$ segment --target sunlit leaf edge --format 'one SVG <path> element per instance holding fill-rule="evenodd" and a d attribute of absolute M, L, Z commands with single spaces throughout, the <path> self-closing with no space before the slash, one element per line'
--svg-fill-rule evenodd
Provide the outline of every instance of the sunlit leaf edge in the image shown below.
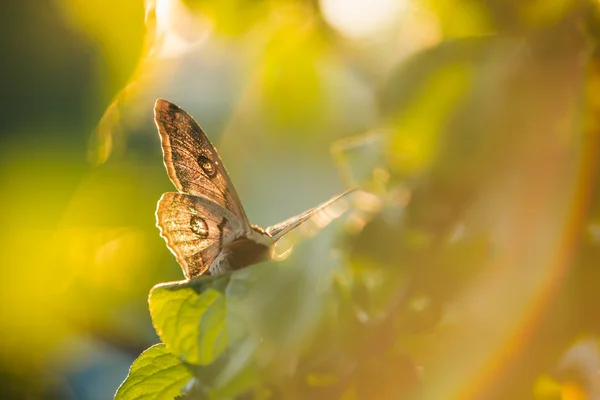
<path fill-rule="evenodd" d="M 168 348 L 184 362 L 195 365 L 208 365 L 215 361 L 226 349 L 228 342 L 227 338 L 223 336 L 226 325 L 208 313 L 212 312 L 211 308 L 217 307 L 216 312 L 220 315 L 225 315 L 219 310 L 225 306 L 224 292 L 229 282 L 229 274 L 217 276 L 202 277 L 187 281 L 181 281 L 159 284 L 152 288 L 149 297 L 149 306 L 153 324 L 158 335 Z M 182 309 L 187 305 L 193 315 L 187 315 L 194 323 L 182 322 Z M 177 308 L 176 315 L 165 315 L 165 307 Z M 213 324 L 219 332 L 212 332 L 207 325 L 207 317 Z M 172 301 L 178 302 L 173 305 Z"/>
<path fill-rule="evenodd" d="M 181 390 L 188 381 L 192 378 L 192 374 L 184 365 L 180 363 L 176 356 L 169 352 L 166 346 L 162 343 L 153 346 L 144 351 L 132 364 L 127 377 L 120 386 L 115 394 L 114 400 L 135 400 L 146 399 L 150 400 L 172 399 L 181 394 Z"/>

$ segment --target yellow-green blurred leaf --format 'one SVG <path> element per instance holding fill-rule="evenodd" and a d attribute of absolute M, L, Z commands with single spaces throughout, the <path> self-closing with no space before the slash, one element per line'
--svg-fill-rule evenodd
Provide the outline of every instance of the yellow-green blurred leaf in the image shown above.
<path fill-rule="evenodd" d="M 441 133 L 448 122 L 459 101 L 469 87 L 471 67 L 467 64 L 457 63 L 440 70 L 433 74 L 423 86 L 408 108 L 403 110 L 396 124 L 397 132 L 389 150 L 390 163 L 396 171 L 421 171 L 428 166 L 435 157 Z"/>
<path fill-rule="evenodd" d="M 255 0 L 251 1 L 245 0 L 232 0 L 216 1 L 194 0 L 184 0 L 184 4 L 194 11 L 206 15 L 213 23 L 216 31 L 225 35 L 236 35 L 245 33 L 250 28 L 265 14 L 269 12 L 269 2 L 264 0 Z"/>
<path fill-rule="evenodd" d="M 474 36 L 490 33 L 492 29 L 489 17 L 488 11 L 482 3 L 477 1 L 463 1 L 459 0 L 455 1 L 439 0 L 423 0 L 437 17 L 443 33 L 446 37 L 451 38 Z"/>

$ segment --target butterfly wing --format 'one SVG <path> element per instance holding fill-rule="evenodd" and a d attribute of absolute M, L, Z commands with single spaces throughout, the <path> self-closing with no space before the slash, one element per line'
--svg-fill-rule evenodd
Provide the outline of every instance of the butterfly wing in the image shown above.
<path fill-rule="evenodd" d="M 323 218 L 320 224 L 324 226 L 326 225 L 338 215 L 328 215 L 327 212 L 333 204 L 352 192 L 357 189 L 351 189 L 329 200 L 314 208 L 308 210 L 303 213 L 288 219 L 278 224 L 269 227 L 264 231 L 276 242 L 283 236 L 306 221 L 321 214 Z"/>
<path fill-rule="evenodd" d="M 238 216 L 217 204 L 205 198 L 179 193 L 165 193 L 159 201 L 156 213 L 157 221 L 161 236 L 165 239 L 168 247 L 176 257 L 184 272 L 186 278 L 191 279 L 205 273 L 209 268 L 211 264 L 219 255 L 224 245 L 234 240 L 243 230 L 243 226 Z"/>
<path fill-rule="evenodd" d="M 236 215 L 245 225 L 246 231 L 250 230 L 246 215 L 233 185 L 216 151 L 200 127 L 192 117 L 178 106 L 163 99 L 158 99 L 155 104 L 155 122 L 161 138 L 164 162 L 171 180 L 180 192 L 208 198 Z"/>

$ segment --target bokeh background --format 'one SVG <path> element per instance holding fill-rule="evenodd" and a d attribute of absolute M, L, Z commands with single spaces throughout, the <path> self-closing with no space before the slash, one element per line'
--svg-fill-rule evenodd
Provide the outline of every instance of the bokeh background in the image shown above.
<path fill-rule="evenodd" d="M 4 399 L 111 399 L 133 360 L 147 347 L 158 342 L 148 314 L 147 294 L 156 283 L 182 279 L 182 273 L 154 227 L 155 203 L 163 192 L 173 190 L 164 168 L 151 108 L 158 96 L 180 105 L 198 120 L 220 152 L 252 222 L 267 227 L 357 185 L 371 192 L 354 198 L 349 211 L 324 232 L 303 242 L 285 262 L 260 265 L 298 290 L 283 290 L 276 277 L 263 288 L 280 307 L 266 313 L 277 325 L 300 324 L 298 365 L 318 365 L 318 372 L 290 368 L 286 383 L 268 383 L 300 398 L 387 399 L 600 399 L 598 336 L 600 328 L 600 202 L 596 187 L 600 121 L 599 4 L 596 0 L 254 0 L 22 1 L 3 4 L 0 134 L 0 173 L 3 259 L 0 268 L 0 397 Z M 324 301 L 310 302 L 298 323 L 298 306 L 317 292 L 329 294 Z M 332 322 L 328 309 L 335 306 L 341 319 Z M 273 338 L 288 346 L 285 329 Z"/>

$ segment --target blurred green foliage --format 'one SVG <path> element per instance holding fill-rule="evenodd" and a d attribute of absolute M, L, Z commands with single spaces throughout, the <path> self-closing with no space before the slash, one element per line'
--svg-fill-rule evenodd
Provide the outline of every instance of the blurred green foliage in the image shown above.
<path fill-rule="evenodd" d="M 0 398 L 110 399 L 131 368 L 115 398 L 294 399 L 594 399 L 600 397 L 597 306 L 600 252 L 598 180 L 598 133 L 600 125 L 599 3 L 591 0 L 434 0 L 354 2 L 338 0 L 108 1 L 59 0 L 40 3 L 29 1 L 8 4 L 1 44 L 5 48 L 0 181 L 4 190 L 1 284 Z M 177 264 L 158 235 L 152 213 L 161 193 L 174 190 L 165 173 L 151 112 L 156 97 L 172 100 L 194 115 L 217 146 L 252 222 L 265 227 L 317 204 L 346 187 L 359 186 L 369 192 L 355 196 L 347 213 L 315 236 L 298 242 L 287 260 L 264 263 L 222 276 L 153 285 L 182 279 Z"/>

